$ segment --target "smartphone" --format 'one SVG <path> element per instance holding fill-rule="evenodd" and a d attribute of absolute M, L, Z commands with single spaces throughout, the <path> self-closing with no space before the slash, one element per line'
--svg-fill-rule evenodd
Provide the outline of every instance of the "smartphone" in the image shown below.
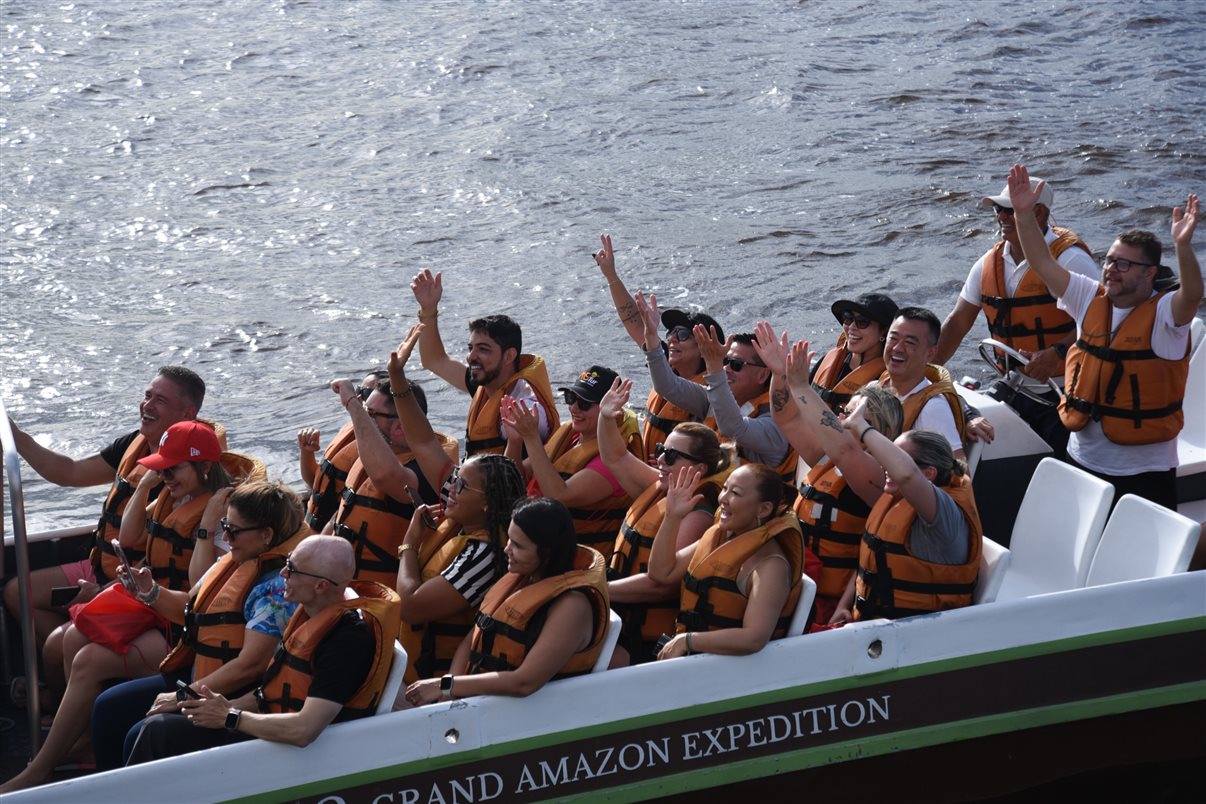
<path fill-rule="evenodd" d="M 50 605 L 53 607 L 63 607 L 72 603 L 80 593 L 82 587 L 76 586 L 72 586 L 52 587 L 50 595 Z"/>
<path fill-rule="evenodd" d="M 137 586 L 133 576 L 132 568 L 118 539 L 112 539 L 111 544 L 115 553 L 125 570 L 125 575 L 122 583 L 131 594 L 137 594 Z"/>
<path fill-rule="evenodd" d="M 177 680 L 176 685 L 176 696 L 178 701 L 182 701 L 186 698 L 199 699 L 202 697 L 183 680 Z"/>

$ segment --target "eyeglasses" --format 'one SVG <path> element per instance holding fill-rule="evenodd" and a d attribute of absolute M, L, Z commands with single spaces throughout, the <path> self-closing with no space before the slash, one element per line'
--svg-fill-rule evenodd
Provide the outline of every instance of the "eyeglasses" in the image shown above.
<path fill-rule="evenodd" d="M 663 446 L 665 445 L 659 442 L 655 444 L 654 453 L 655 460 L 661 460 L 668 466 L 673 466 L 681 457 L 695 463 L 707 463 L 702 459 L 678 449 Z"/>
<path fill-rule="evenodd" d="M 159 471 L 160 476 L 167 481 L 173 481 L 175 472 L 179 469 L 179 465 L 171 467 L 168 467 Z"/>
<path fill-rule="evenodd" d="M 291 556 L 286 558 L 284 566 L 282 570 L 282 575 L 287 578 L 294 574 L 301 575 L 327 581 L 334 586 L 340 585 L 330 578 L 325 576 L 304 571 L 298 569 L 292 561 Z"/>
<path fill-rule="evenodd" d="M 739 358 L 726 356 L 722 362 L 723 366 L 732 368 L 733 371 L 739 373 L 747 366 L 758 368 L 766 368 L 761 364 Z"/>
<path fill-rule="evenodd" d="M 680 342 L 684 342 L 694 340 L 693 332 L 689 327 L 680 325 L 673 328 L 668 331 L 667 338 L 669 339 L 673 338 Z"/>
<path fill-rule="evenodd" d="M 355 395 L 363 401 L 366 401 L 372 393 L 373 389 L 368 387 L 360 386 L 355 386 L 354 391 Z"/>
<path fill-rule="evenodd" d="M 1102 264 L 1103 268 L 1113 267 L 1119 273 L 1128 273 L 1133 267 L 1150 267 L 1155 264 L 1129 260 L 1108 255 L 1103 259 Z"/>
<path fill-rule="evenodd" d="M 1014 209 L 993 203 L 994 214 L 999 215 L 1003 214 L 1012 217 L 1014 214 Z"/>
<path fill-rule="evenodd" d="M 384 412 L 374 411 L 370 409 L 366 409 L 369 416 L 375 421 L 380 418 L 384 418 L 388 420 L 395 420 L 399 418 L 398 414 L 395 412 Z"/>
<path fill-rule="evenodd" d="M 841 318 L 841 322 L 844 327 L 853 323 L 855 327 L 861 330 L 869 327 L 872 322 L 869 318 L 847 311 L 842 314 Z"/>
<path fill-rule="evenodd" d="M 229 521 L 225 518 L 219 519 L 219 527 L 224 533 L 227 539 L 234 537 L 243 532 L 259 529 L 265 527 L 264 525 L 242 526 L 242 527 L 231 525 Z"/>
<path fill-rule="evenodd" d="M 462 494 L 466 489 L 485 494 L 484 490 L 470 486 L 466 480 L 457 472 L 450 476 L 447 486 L 449 490 L 453 491 L 458 495 Z"/>
<path fill-rule="evenodd" d="M 587 400 L 583 398 L 571 391 L 567 390 L 563 392 L 564 403 L 568 406 L 576 406 L 581 410 L 585 411 L 590 409 L 598 403 Z"/>

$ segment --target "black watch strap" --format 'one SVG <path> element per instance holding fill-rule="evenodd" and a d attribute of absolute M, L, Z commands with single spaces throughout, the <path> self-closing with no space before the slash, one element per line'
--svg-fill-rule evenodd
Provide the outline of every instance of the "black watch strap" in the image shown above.
<path fill-rule="evenodd" d="M 225 728 L 227 731 L 234 732 L 238 730 L 242 712 L 237 709 L 232 709 L 227 713 L 225 721 Z"/>
<path fill-rule="evenodd" d="M 198 528 L 196 531 L 196 538 L 199 540 L 205 540 L 209 539 L 209 533 L 208 529 L 204 528 Z"/>

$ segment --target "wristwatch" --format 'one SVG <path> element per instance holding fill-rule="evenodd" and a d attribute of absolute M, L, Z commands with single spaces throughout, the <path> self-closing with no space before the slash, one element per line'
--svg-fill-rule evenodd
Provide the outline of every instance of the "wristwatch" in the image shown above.
<path fill-rule="evenodd" d="M 445 700 L 450 700 L 452 695 L 453 682 L 454 678 L 451 674 L 446 674 L 440 678 L 440 686 L 441 698 Z"/>
<path fill-rule="evenodd" d="M 196 539 L 201 540 L 207 540 L 209 537 L 209 533 L 208 529 L 204 528 L 198 528 L 196 531 Z"/>
<path fill-rule="evenodd" d="M 1052 347 L 1057 353 L 1061 359 L 1066 358 L 1067 353 L 1069 348 L 1068 344 L 1061 342 L 1057 342 Z"/>
<path fill-rule="evenodd" d="M 231 709 L 227 714 L 225 720 L 225 728 L 227 731 L 234 732 L 238 731 L 242 711 L 237 709 Z"/>

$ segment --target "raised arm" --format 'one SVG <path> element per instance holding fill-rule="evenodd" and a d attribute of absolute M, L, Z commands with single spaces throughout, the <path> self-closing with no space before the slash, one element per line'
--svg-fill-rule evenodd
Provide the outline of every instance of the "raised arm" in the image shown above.
<path fill-rule="evenodd" d="M 320 447 L 320 431 L 315 428 L 302 428 L 297 434 L 299 453 L 299 468 L 303 481 L 308 489 L 313 490 L 318 468 L 318 463 L 315 456 Z"/>
<path fill-rule="evenodd" d="M 1015 224 L 1024 255 L 1030 266 L 1046 284 L 1052 295 L 1062 297 L 1069 283 L 1069 273 L 1052 255 L 1034 213 L 1034 207 L 1046 182 L 1041 182 L 1032 189 L 1026 167 L 1020 163 L 1011 168 L 1008 179 L 1010 197 L 1014 212 Z"/>
<path fill-rule="evenodd" d="M 341 403 L 349 413 L 353 425 L 359 458 L 373 483 L 387 495 L 401 502 L 408 502 L 416 498 L 412 496 L 412 491 L 419 488 L 418 478 L 413 471 L 400 462 L 355 392 L 354 387 L 350 380 L 343 379 L 331 382 L 332 391 L 338 395 Z"/>
<path fill-rule="evenodd" d="M 466 382 L 466 364 L 452 358 L 446 353 L 438 327 L 438 306 L 442 296 L 442 273 L 432 274 L 429 269 L 424 269 L 412 279 L 411 289 L 419 305 L 419 319 L 426 325 L 422 332 L 419 343 L 421 361 L 423 366 L 453 386 L 468 393 Z"/>
<path fill-rule="evenodd" d="M 436 527 L 442 519 L 441 507 L 434 505 L 416 506 L 416 514 L 412 518 L 403 541 L 396 584 L 396 589 L 401 599 L 401 613 L 403 622 L 415 626 L 452 616 L 469 609 L 469 601 L 440 573 L 424 581 L 418 558 L 418 551 L 426 539 L 435 537 Z"/>
<path fill-rule="evenodd" d="M 680 583 L 685 575 L 695 548 L 695 544 L 679 549 L 678 540 L 679 529 L 683 521 L 703 500 L 703 495 L 694 493 L 701 476 L 699 470 L 689 470 L 671 478 L 666 493 L 665 515 L 651 546 L 647 573 L 655 582 L 664 586 L 674 586 Z"/>
<path fill-rule="evenodd" d="M 845 427 L 865 445 L 868 451 L 883 467 L 888 476 L 895 482 L 902 495 L 925 521 L 932 522 L 937 514 L 938 506 L 935 487 L 910 455 L 893 441 L 869 425 L 864 418 L 861 407 L 851 412 L 845 422 Z"/>
<path fill-rule="evenodd" d="M 42 446 L 10 419 L 11 426 L 17 452 L 41 478 L 60 486 L 83 487 L 111 483 L 116 475 L 116 470 L 105 461 L 99 453 L 79 460 Z"/>
<path fill-rule="evenodd" d="M 647 301 L 639 291 L 634 298 L 644 323 L 644 341 L 643 346 L 654 389 L 666 399 L 700 419 L 707 415 L 710 403 L 705 389 L 696 383 L 674 374 L 657 335 L 658 317 L 656 296 L 650 295 Z"/>
<path fill-rule="evenodd" d="M 427 326 L 421 323 L 411 327 L 406 337 L 390 355 L 388 366 L 394 406 L 407 439 L 408 444 L 430 486 L 438 490 L 452 471 L 453 465 L 431 425 L 410 388 L 404 367 Z"/>
<path fill-rule="evenodd" d="M 215 541 L 224 534 L 219 533 L 219 521 L 226 513 L 229 498 L 234 487 L 225 487 L 215 492 L 207 502 L 198 527 L 206 530 L 209 538 L 195 540 L 189 566 L 189 578 L 190 586 L 195 586 L 200 580 L 207 570 L 219 557 L 218 548 Z"/>
<path fill-rule="evenodd" d="M 628 449 L 618 423 L 624 407 L 629 401 L 632 383 L 628 380 L 617 377 L 611 388 L 604 396 L 599 405 L 597 435 L 600 457 L 629 496 L 635 499 L 651 484 L 657 481 L 659 475 L 658 470 L 633 455 Z"/>
<path fill-rule="evenodd" d="M 148 503 L 150 491 L 163 481 L 161 477 L 156 471 L 149 470 L 142 475 L 127 504 L 122 519 L 118 537 L 122 547 L 133 547 L 146 537 L 146 523 L 153 505 Z"/>
<path fill-rule="evenodd" d="M 1203 281 L 1200 265 L 1192 245 L 1192 236 L 1199 217 L 1199 197 L 1195 194 L 1189 194 L 1184 211 L 1178 207 L 1173 210 L 1172 235 L 1176 250 L 1180 286 L 1173 296 L 1172 307 L 1174 322 L 1179 326 L 1189 323 L 1195 316 L 1203 296 Z"/>
<path fill-rule="evenodd" d="M 571 508 L 597 502 L 611 495 L 613 487 L 604 476 L 591 469 L 582 469 L 571 476 L 568 480 L 563 478 L 553 464 L 540 438 L 536 411 L 525 404 L 508 397 L 502 397 L 500 415 L 505 427 L 518 432 L 528 453 L 527 464 L 543 495 L 555 499 Z"/>
<path fill-rule="evenodd" d="M 618 316 L 625 329 L 637 345 L 644 344 L 644 323 L 637 308 L 635 299 L 617 275 L 611 238 L 607 233 L 600 236 L 601 250 L 593 255 L 595 261 L 608 284 L 610 294 Z"/>

